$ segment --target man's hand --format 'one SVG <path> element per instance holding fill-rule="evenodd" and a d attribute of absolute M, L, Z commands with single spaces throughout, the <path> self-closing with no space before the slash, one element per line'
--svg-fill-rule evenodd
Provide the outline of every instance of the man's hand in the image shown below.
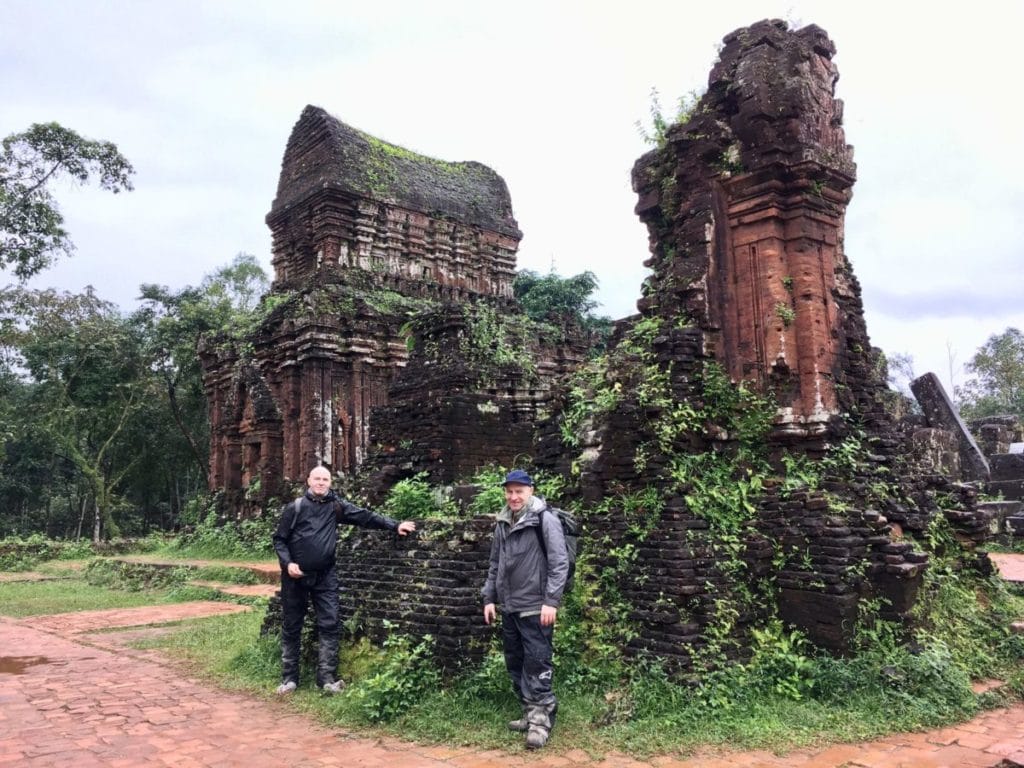
<path fill-rule="evenodd" d="M 484 605 L 483 612 L 485 624 L 490 625 L 494 620 L 496 616 L 496 607 L 494 603 L 489 603 Z"/>
<path fill-rule="evenodd" d="M 557 613 L 557 609 L 551 606 L 543 605 L 541 609 L 540 618 L 540 622 L 542 626 L 551 626 L 555 624 Z"/>
<path fill-rule="evenodd" d="M 411 521 L 404 521 L 398 524 L 396 531 L 400 536 L 404 536 L 416 530 L 416 526 L 415 522 Z"/>
<path fill-rule="evenodd" d="M 290 562 L 287 567 L 287 572 L 290 577 L 294 579 L 299 579 L 303 577 L 304 573 L 298 564 L 294 562 Z"/>

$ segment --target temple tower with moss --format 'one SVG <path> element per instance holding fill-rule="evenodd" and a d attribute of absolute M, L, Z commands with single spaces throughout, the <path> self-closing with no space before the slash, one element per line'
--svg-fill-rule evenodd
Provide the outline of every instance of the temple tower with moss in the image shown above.
<path fill-rule="evenodd" d="M 242 339 L 207 338 L 201 349 L 211 426 L 211 488 L 254 501 L 289 493 L 312 465 L 321 464 L 336 472 L 352 472 L 361 466 L 371 452 L 372 411 L 389 403 L 389 388 L 409 359 L 409 318 L 437 307 L 484 303 L 502 313 L 511 307 L 517 246 L 521 237 L 505 183 L 493 170 L 476 162 L 450 163 L 424 157 L 357 131 L 317 107 L 308 106 L 295 125 L 285 151 L 276 197 L 266 220 L 272 232 L 274 279 L 271 292 L 263 299 L 258 327 Z M 423 399 L 414 392 L 412 399 L 422 407 Z"/>

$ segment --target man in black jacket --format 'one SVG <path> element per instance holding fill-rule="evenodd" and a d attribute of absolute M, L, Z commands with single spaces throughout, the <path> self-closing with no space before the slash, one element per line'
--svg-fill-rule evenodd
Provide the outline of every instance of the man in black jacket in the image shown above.
<path fill-rule="evenodd" d="M 488 625 L 496 619 L 497 603 L 501 605 L 503 651 L 513 687 L 522 704 L 523 716 L 508 723 L 510 730 L 526 731 L 526 746 L 531 749 L 544 747 L 554 723 L 558 703 L 552 688 L 553 630 L 570 567 L 561 521 L 541 497 L 534 495 L 534 482 L 524 470 L 512 470 L 503 482 L 506 504 L 498 514 L 492 543 L 488 575 L 482 590 L 484 620 Z"/>
<path fill-rule="evenodd" d="M 282 569 L 281 599 L 282 607 L 282 682 L 277 689 L 278 694 L 288 694 L 298 687 L 301 633 L 308 602 L 312 599 L 316 615 L 319 640 L 316 684 L 327 695 L 338 693 L 345 683 L 336 677 L 340 631 L 337 573 L 335 567 L 338 523 L 343 523 L 370 528 L 392 530 L 403 536 L 417 529 L 411 520 L 398 523 L 392 519 L 361 508 L 337 496 L 331 488 L 331 475 L 325 467 L 315 467 L 308 474 L 306 495 L 284 508 L 277 529 L 273 535 L 273 544 Z"/>

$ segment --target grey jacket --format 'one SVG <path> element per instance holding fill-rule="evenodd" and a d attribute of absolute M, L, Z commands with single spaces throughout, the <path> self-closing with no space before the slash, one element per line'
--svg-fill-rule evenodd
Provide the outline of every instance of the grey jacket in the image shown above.
<path fill-rule="evenodd" d="M 548 506 L 542 498 L 533 495 L 517 521 L 513 522 L 511 510 L 506 506 L 498 513 L 491 549 L 488 575 L 482 590 L 484 604 L 499 603 L 503 611 L 512 613 L 539 612 L 543 605 L 559 607 L 567 578 L 569 563 L 562 526 L 556 514 L 548 511 L 541 519 L 540 512 Z M 541 547 L 536 530 L 541 521 L 547 556 Z"/>

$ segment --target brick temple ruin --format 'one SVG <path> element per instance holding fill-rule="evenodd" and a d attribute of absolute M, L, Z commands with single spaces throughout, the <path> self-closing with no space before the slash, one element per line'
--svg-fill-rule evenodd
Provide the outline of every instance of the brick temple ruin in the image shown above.
<path fill-rule="evenodd" d="M 237 514 L 249 514 L 271 498 L 289 498 L 311 467 L 320 464 L 337 473 L 353 474 L 371 460 L 379 463 L 382 484 L 423 470 L 444 482 L 490 461 L 509 461 L 531 451 L 533 422 L 551 381 L 571 370 L 586 352 L 586 336 L 577 328 L 563 328 L 552 340 L 529 339 L 530 371 L 514 364 L 486 372 L 466 358 L 466 306 L 500 315 L 511 313 L 516 251 L 521 237 L 504 180 L 480 163 L 448 163 L 421 156 L 370 137 L 313 106 L 305 108 L 288 141 L 275 200 L 266 219 L 273 236 L 274 282 L 262 305 L 273 308 L 248 340 L 234 341 L 209 339 L 200 349 L 211 422 L 210 481 Z M 425 350 L 444 348 L 463 369 L 444 366 L 440 378 L 421 364 Z M 412 314 L 419 318 L 412 331 L 407 327 Z"/>
<path fill-rule="evenodd" d="M 923 427 L 948 458 L 957 451 L 956 426 L 897 420 L 881 354 L 869 343 L 858 281 L 844 248 L 844 218 L 857 172 L 842 126 L 843 106 L 835 97 L 834 45 L 823 30 L 767 20 L 727 35 L 700 102 L 632 169 L 637 214 L 649 231 L 651 274 L 640 289 L 637 315 L 619 321 L 600 376 L 591 386 L 613 394 L 614 407 L 596 408 L 567 436 L 572 377 L 585 366 L 589 343 L 577 329 L 567 328 L 543 345 L 525 338 L 522 357 L 539 361 L 532 369 L 513 362 L 489 367 L 464 351 L 474 320 L 466 305 L 515 314 L 510 289 L 519 237 L 504 183 L 481 165 L 454 166 L 414 156 L 361 134 L 315 108 L 307 108 L 288 142 L 277 198 L 267 220 L 274 233 L 275 294 L 283 300 L 255 334 L 250 353 L 211 345 L 203 355 L 213 423 L 211 473 L 215 487 L 240 493 L 258 476 L 262 490 L 300 479 L 309 463 L 320 460 L 335 470 L 368 470 L 384 485 L 418 470 L 450 483 L 478 465 L 530 456 L 533 465 L 563 475 L 587 525 L 598 591 L 610 579 L 628 607 L 630 653 L 653 653 L 685 673 L 723 620 L 722 601 L 745 590 L 766 598 L 743 603 L 726 625 L 733 640 L 723 656 L 742 657 L 748 630 L 775 614 L 822 646 L 843 651 L 865 599 L 883 598 L 882 615 L 907 620 L 929 558 L 906 539 L 942 516 L 974 565 L 973 551 L 989 537 L 992 511 L 977 504 L 978 485 L 921 445 Z M 484 575 L 490 519 L 424 522 L 418 540 L 398 541 L 352 531 L 353 544 L 339 563 L 343 607 L 371 637 L 382 638 L 386 619 L 412 635 L 434 635 L 443 661 L 471 658 L 485 647 L 490 631 L 479 622 L 479 587 Z M 692 481 L 672 475 L 679 456 L 718 456 L 737 451 L 740 426 L 705 423 L 666 433 L 667 417 L 707 406 L 712 370 L 774 403 L 763 446 L 779 475 L 753 488 L 740 544 L 728 550 L 714 525 L 692 505 Z M 825 461 L 821 485 L 787 483 L 786 463 Z M 640 522 L 625 500 L 653 490 L 660 499 Z M 858 453 L 846 467 L 833 458 L 844 448 Z M 668 396 L 654 402 L 648 393 L 655 382 Z M 419 312 L 411 328 L 402 324 L 409 309 Z M 614 552 L 635 553 L 625 564 Z"/>

